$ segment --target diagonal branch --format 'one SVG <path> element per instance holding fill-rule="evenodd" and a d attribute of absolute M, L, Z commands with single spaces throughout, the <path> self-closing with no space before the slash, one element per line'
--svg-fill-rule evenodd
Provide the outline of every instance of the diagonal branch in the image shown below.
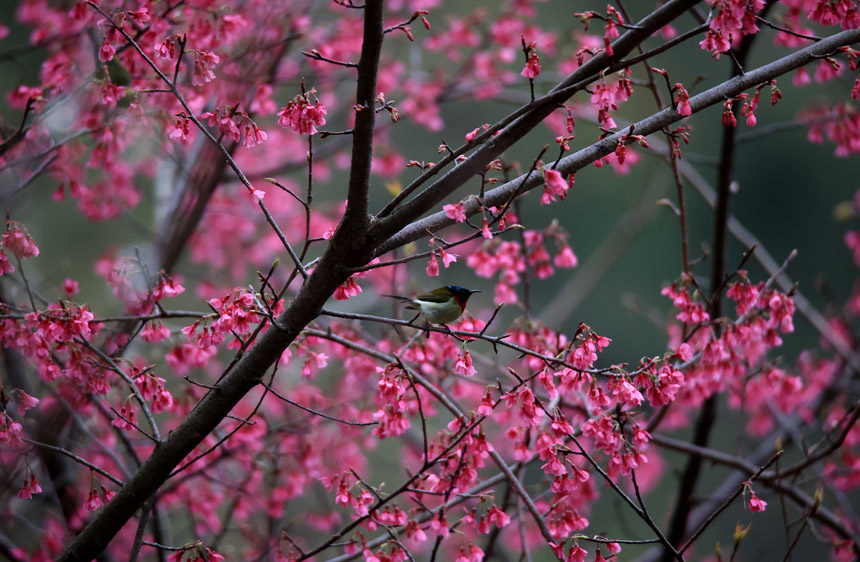
<path fill-rule="evenodd" d="M 843 46 L 860 41 L 860 30 L 855 29 L 841 32 L 826 38 L 817 43 L 725 82 L 690 98 L 691 110 L 696 113 L 737 95 L 746 90 L 780 76 L 807 64 Z M 388 239 L 380 243 L 375 252 L 377 256 L 424 237 L 429 232 L 434 232 L 456 224 L 442 212 L 438 212 L 405 226 L 391 234 Z M 614 151 L 622 137 L 630 131 L 625 129 L 562 159 L 556 168 L 561 173 L 565 175 L 573 173 Z M 524 193 L 542 184 L 544 178 L 537 176 L 525 180 L 523 175 L 486 192 L 482 202 L 485 207 L 500 205 L 507 201 L 513 193 L 519 189 Z M 667 108 L 634 124 L 634 133 L 640 135 L 648 135 L 685 118 L 672 108 Z M 472 199 L 465 202 L 465 214 L 470 217 L 480 212 L 481 203 Z"/>
<path fill-rule="evenodd" d="M 485 143 L 463 162 L 453 168 L 415 197 L 381 220 L 372 230 L 371 239 L 379 242 L 393 235 L 431 209 L 485 168 L 488 163 L 497 157 L 540 123 L 562 103 L 577 91 L 599 77 L 600 73 L 620 61 L 645 39 L 692 7 L 699 0 L 671 0 L 640 21 L 635 28 L 622 35 L 613 45 L 613 54 L 609 55 L 604 51 L 585 63 L 546 95 L 521 109 L 523 114 L 514 120 L 497 135 Z"/>
<path fill-rule="evenodd" d="M 57 558 L 58 562 L 89 562 L 105 549 L 116 534 L 144 503 L 168 479 L 172 472 L 218 425 L 244 396 L 261 382 L 264 374 L 309 323 L 316 317 L 325 302 L 349 275 L 345 268 L 348 262 L 365 258 L 368 252 L 360 253 L 356 234 L 366 221 L 366 202 L 369 179 L 369 159 L 364 170 L 360 164 L 353 172 L 360 179 L 350 182 L 350 200 L 347 213 L 315 270 L 277 321 L 279 329 L 269 329 L 244 356 L 234 364 L 218 386 L 207 393 L 181 424 L 156 446 L 151 455 L 104 508 L 65 549 Z M 367 0 L 365 14 L 366 39 L 363 45 L 359 74 L 370 68 L 373 74 L 370 82 L 360 76 L 359 97 L 362 90 L 374 92 L 382 32 L 382 0 Z M 372 117 L 370 123 L 365 123 L 364 141 L 370 144 L 368 134 L 372 134 Z M 367 37 L 380 37 L 379 41 L 367 40 Z M 362 148 L 369 158 L 369 146 Z M 365 48 L 372 54 L 365 55 Z"/>

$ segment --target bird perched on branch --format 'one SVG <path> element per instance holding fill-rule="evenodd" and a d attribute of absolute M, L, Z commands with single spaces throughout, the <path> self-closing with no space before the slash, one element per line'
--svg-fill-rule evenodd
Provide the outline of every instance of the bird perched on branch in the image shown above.
<path fill-rule="evenodd" d="M 419 316 L 423 316 L 428 323 L 445 325 L 454 321 L 461 316 L 471 295 L 482 291 L 468 289 L 457 285 L 449 285 L 410 297 L 405 297 L 394 295 L 382 295 L 400 300 L 406 303 L 406 309 L 418 311 L 418 315 L 409 322 L 413 322 Z"/>

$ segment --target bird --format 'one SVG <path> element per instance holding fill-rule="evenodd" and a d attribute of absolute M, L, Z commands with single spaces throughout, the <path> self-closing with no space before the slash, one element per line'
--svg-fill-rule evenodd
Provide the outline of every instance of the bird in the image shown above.
<path fill-rule="evenodd" d="M 468 289 L 458 285 L 447 285 L 428 292 L 419 294 L 412 297 L 406 297 L 395 295 L 382 295 L 400 300 L 406 303 L 406 309 L 418 311 L 418 315 L 409 322 L 413 322 L 419 315 L 423 316 L 428 323 L 444 325 L 454 321 L 461 316 L 471 295 L 482 291 Z"/>

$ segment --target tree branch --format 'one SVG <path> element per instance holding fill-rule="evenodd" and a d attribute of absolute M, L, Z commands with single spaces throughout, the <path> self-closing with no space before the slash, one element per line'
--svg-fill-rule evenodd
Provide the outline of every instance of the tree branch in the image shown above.
<path fill-rule="evenodd" d="M 807 64 L 823 55 L 831 53 L 839 47 L 860 41 L 860 30 L 855 29 L 841 32 L 782 58 L 732 79 L 690 98 L 691 110 L 696 113 L 736 95 L 750 88 L 773 79 Z M 444 212 L 440 211 L 405 226 L 391 234 L 388 239 L 380 243 L 375 252 L 377 256 L 421 238 L 429 232 L 434 232 L 456 224 Z M 620 139 L 630 130 L 626 128 L 562 159 L 556 169 L 564 175 L 573 173 L 614 151 Z M 526 192 L 544 183 L 541 176 L 532 177 L 523 183 L 524 175 L 486 192 L 483 202 L 485 207 L 503 204 L 517 188 Z M 685 118 L 671 107 L 635 123 L 634 134 L 649 135 Z M 472 216 L 480 212 L 480 203 L 474 200 L 466 200 L 465 205 L 466 216 Z"/>
<path fill-rule="evenodd" d="M 483 170 L 485 166 L 539 124 L 578 89 L 597 79 L 602 71 L 620 60 L 653 33 L 673 20 L 699 1 L 697 0 L 671 0 L 640 21 L 636 28 L 625 33 L 613 45 L 613 55 L 608 55 L 605 51 L 586 62 L 545 96 L 521 108 L 523 114 L 511 122 L 497 135 L 478 148 L 470 157 L 453 168 L 415 197 L 383 219 L 372 229 L 371 238 L 380 242 L 392 236 L 435 206 L 474 176 Z M 378 255 L 392 249 L 387 247 L 375 254 Z"/>
<path fill-rule="evenodd" d="M 356 229 L 366 224 L 367 192 L 369 177 L 373 119 L 373 111 L 367 111 L 365 116 L 357 116 L 355 139 L 362 138 L 368 146 L 356 148 L 368 157 L 351 172 L 350 197 L 347 213 L 315 270 L 277 321 L 280 329 L 269 329 L 258 341 L 231 369 L 216 388 L 208 392 L 181 424 L 156 446 L 151 455 L 105 507 L 66 548 L 57 559 L 58 562 L 88 562 L 104 550 L 115 535 L 143 504 L 167 479 L 173 470 L 229 413 L 248 392 L 260 383 L 265 372 L 310 322 L 317 316 L 325 301 L 348 276 L 343 269 L 349 260 L 363 258 L 367 253 L 356 253 Z M 365 26 L 371 28 L 362 47 L 358 99 L 362 101 L 362 92 L 375 92 L 376 70 L 382 42 L 371 39 L 377 34 L 381 38 L 382 16 L 382 0 L 368 0 L 365 14 Z M 370 75 L 362 77 L 363 69 L 373 67 Z M 243 180 L 241 170 L 234 168 Z M 358 179 L 352 180 L 352 174 L 358 175 Z"/>

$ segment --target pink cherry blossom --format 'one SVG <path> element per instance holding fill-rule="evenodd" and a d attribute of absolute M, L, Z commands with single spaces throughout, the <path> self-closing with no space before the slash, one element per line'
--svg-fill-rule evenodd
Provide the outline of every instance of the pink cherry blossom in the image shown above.
<path fill-rule="evenodd" d="M 312 135 L 318 133 L 317 126 L 321 126 L 326 123 L 325 116 L 328 113 L 326 108 L 318 99 L 314 104 L 310 103 L 308 94 L 298 96 L 278 112 L 279 119 L 277 123 L 283 127 L 290 127 L 295 133 Z"/>

